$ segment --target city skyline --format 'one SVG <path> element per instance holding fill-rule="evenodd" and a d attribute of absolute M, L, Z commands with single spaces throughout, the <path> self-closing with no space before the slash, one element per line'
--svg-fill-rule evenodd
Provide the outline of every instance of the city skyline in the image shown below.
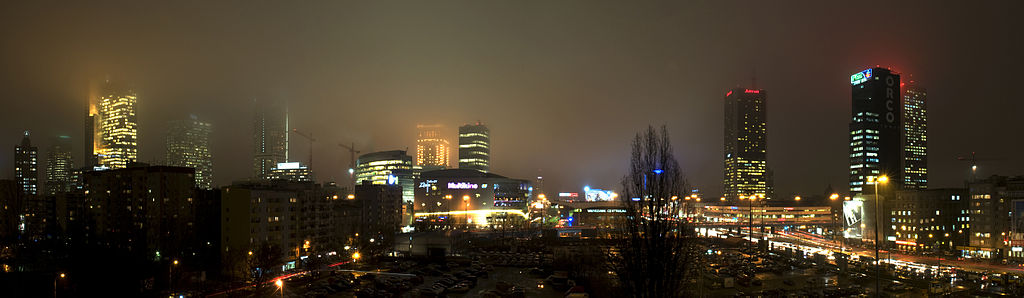
<path fill-rule="evenodd" d="M 574 190 L 584 185 L 606 188 L 617 187 L 624 163 L 603 161 L 624 154 L 633 128 L 652 123 L 667 123 L 676 138 L 693 139 L 676 146 L 686 176 L 705 193 L 721 193 L 719 134 L 720 94 L 734 86 L 747 84 L 753 72 L 760 86 L 772 91 L 770 137 L 777 195 L 820 193 L 827 184 L 837 188 L 845 184 L 846 155 L 835 153 L 849 141 L 844 137 L 849 93 L 842 91 L 848 74 L 877 65 L 888 66 L 929 88 L 929 187 L 959 186 L 968 175 L 968 165 L 955 159 L 976 152 L 982 157 L 1007 159 L 998 165 L 979 162 L 979 176 L 1013 173 L 1022 163 L 1010 149 L 1020 144 L 995 143 L 971 132 L 986 127 L 1013 127 L 1011 111 L 1020 110 L 1019 101 L 996 101 L 998 87 L 1012 85 L 1020 75 L 1009 71 L 1022 62 L 1019 56 L 1001 54 L 1019 52 L 1021 40 L 1009 32 L 1017 20 L 1000 14 L 1010 9 L 964 8 L 973 22 L 956 22 L 949 11 L 903 5 L 868 19 L 889 20 L 901 33 L 883 31 L 874 36 L 847 21 L 861 18 L 862 8 L 849 8 L 849 13 L 834 12 L 814 18 L 826 25 L 793 35 L 791 43 L 778 43 L 779 30 L 800 25 L 802 21 L 790 20 L 751 31 L 747 40 L 724 40 L 682 27 L 700 17 L 641 20 L 640 16 L 658 15 L 651 9 L 639 7 L 612 14 L 635 21 L 623 29 L 596 23 L 610 13 L 599 10 L 570 12 L 553 8 L 542 15 L 572 18 L 605 31 L 612 40 L 632 40 L 665 48 L 632 63 L 613 49 L 643 51 L 647 46 L 609 44 L 595 38 L 602 35 L 590 31 L 565 44 L 599 46 L 595 56 L 557 62 L 543 57 L 560 57 L 567 53 L 554 47 L 498 39 L 500 45 L 513 46 L 521 51 L 500 51 L 494 59 L 455 51 L 454 45 L 473 45 L 474 38 L 508 30 L 490 26 L 474 29 L 455 29 L 422 15 L 393 12 L 387 7 L 366 4 L 355 9 L 427 22 L 421 29 L 384 27 L 377 23 L 368 23 L 366 29 L 384 33 L 389 39 L 377 39 L 346 29 L 332 33 L 378 43 L 386 48 L 402 42 L 417 42 L 432 50 L 408 57 L 409 68 L 380 63 L 398 53 L 385 51 L 370 55 L 363 46 L 336 53 L 341 62 L 364 54 L 371 58 L 342 69 L 334 61 L 299 80 L 265 75 L 239 76 L 225 68 L 211 68 L 207 74 L 183 79 L 182 69 L 146 58 L 172 53 L 152 47 L 169 45 L 165 39 L 153 39 L 154 45 L 128 47 L 129 54 L 119 58 L 101 54 L 102 43 L 71 38 L 69 42 L 88 49 L 65 65 L 41 60 L 39 70 L 27 71 L 3 91 L 4 97 L 38 99 L 13 103 L 23 112 L 9 118 L 3 127 L 3 144 L 15 145 L 19 131 L 32 130 L 44 155 L 51 135 L 69 135 L 80 145 L 80 102 L 88 96 L 88 84 L 107 75 L 139 92 L 140 161 L 160 163 L 166 121 L 177 115 L 195 112 L 218 128 L 211 148 L 218 176 L 215 186 L 250 177 L 252 158 L 232 153 L 238 144 L 251 143 L 251 109 L 246 106 L 254 98 L 286 98 L 295 117 L 291 127 L 307 128 L 324 141 L 314 147 L 319 181 L 343 180 L 349 154 L 328 145 L 336 142 L 355 143 L 364 152 L 415 147 L 415 131 L 408 129 L 417 123 L 436 122 L 453 128 L 478 119 L 503 132 L 491 168 L 514 177 L 531 177 L 542 171 L 549 191 Z M 260 55 L 309 52 L 323 58 L 326 54 L 301 46 L 295 49 L 238 51 L 242 57 L 224 60 L 226 64 L 269 68 L 292 74 L 306 60 L 289 58 L 296 66 L 259 60 Z M 428 68 L 439 57 L 460 62 L 468 72 L 496 72 L 510 77 L 508 84 L 489 81 L 492 76 L 470 78 Z M 424 106 L 425 117 L 398 111 L 399 120 L 366 118 L 382 110 L 362 103 L 393 99 L 411 107 Z M 338 48 L 338 43 L 279 28 L 265 38 L 239 37 L 242 45 L 307 38 Z M 542 73 L 548 63 L 559 66 L 559 76 L 576 75 L 577 79 L 560 87 L 531 78 L 525 74 Z M 978 54 L 971 46 L 956 44 L 949 46 L 925 33 L 938 31 L 990 45 Z M 732 50 L 704 64 L 688 57 L 703 57 L 717 50 L 768 42 L 762 54 Z M 688 46 L 679 39 L 662 39 L 624 34 L 648 26 L 653 34 L 683 34 L 705 41 Z M 109 38 L 135 36 L 144 30 L 169 30 L 166 24 L 142 21 L 139 30 L 111 30 Z M 185 11 L 135 7 L 133 18 L 156 15 L 181 15 Z M 4 59 L 16 59 L 43 45 L 3 47 Z M 845 33 L 853 37 L 822 46 L 814 42 L 816 35 Z M 294 160 L 307 160 L 308 144 L 292 141 Z M 214 54 L 183 60 L 184 65 L 204 64 L 224 57 Z M 681 15 L 697 10 L 722 11 L 722 6 L 678 6 Z M 85 32 L 115 26 L 119 21 L 105 21 L 78 28 Z M 762 17 L 743 11 L 753 19 L 719 29 L 731 33 Z M 335 119 L 337 107 L 370 112 Z M 70 70 L 60 81 L 44 77 L 40 71 Z M 613 112 L 633 105 L 644 113 L 619 117 Z M 763 10 L 781 16 L 790 13 L 754 4 L 749 11 Z M 198 22 L 227 30 L 220 21 L 201 17 Z M 515 70 L 502 61 L 525 61 L 525 70 Z M 797 54 L 774 60 L 767 56 L 794 49 Z M 415 31 L 437 38 L 428 42 L 412 38 Z M 604 74 L 591 68 L 606 65 L 620 74 Z M 806 167 L 781 163 L 796 159 L 811 160 Z M 384 89 L 404 85 L 418 95 Z M 200 34 L 187 40 L 189 44 L 207 40 L 210 35 Z M 540 32 L 531 26 L 511 31 L 520 34 Z M 538 12 L 512 8 L 513 15 L 532 15 Z M 68 35 L 45 35 L 42 45 Z M 496 7 L 477 7 L 458 10 L 488 12 Z M 563 29 L 539 36 L 558 37 L 568 33 Z M 4 22 L 25 23 L 26 19 L 14 15 Z M 236 20 L 259 28 L 265 26 L 245 18 Z M 500 113 L 490 113 L 495 105 L 512 107 Z M 960 56 L 972 58 L 971 63 L 949 62 Z M 54 120 L 34 124 L 31 119 L 46 116 Z M 519 99 L 527 109 L 503 103 Z M 563 131 L 545 131 L 544 126 L 564 126 Z M 10 70 L 26 69 L 23 63 L 12 63 Z M 501 24 L 517 24 L 516 19 L 497 19 Z M 356 74 L 370 75 L 377 83 L 367 82 Z M 815 128 L 799 128 L 800 123 L 818 123 Z M 579 152 L 580 144 L 599 149 Z M 10 157 L 2 158 L 0 165 L 12 165 Z M 408 75 L 396 75 L 402 68 L 411 71 Z M 430 76 L 431 85 L 417 80 Z M 701 76 L 691 75 L 693 69 L 701 69 Z M 452 22 L 471 22 L 462 16 Z M 888 47 L 871 43 L 885 40 Z M 44 53 L 61 53 L 54 47 Z M 984 79 L 966 74 L 986 74 Z M 923 8 L 921 14 L 905 14 Z M 530 157 L 534 162 L 515 162 Z M 547 56 L 535 52 L 549 49 Z"/>
<path fill-rule="evenodd" d="M 1024 80 L 1023 1 L 858 1 L 725 2 L 576 0 L 556 1 L 217 1 L 151 2 L 99 0 L 61 3 L 12 2 L 0 4 L 0 93 L 8 113 L 0 118 L 0 184 L 0 283 L 10 297 L 455 297 L 825 297 L 1024 296 L 1024 138 L 1017 138 L 1024 101 L 1013 99 L 1012 87 Z"/>

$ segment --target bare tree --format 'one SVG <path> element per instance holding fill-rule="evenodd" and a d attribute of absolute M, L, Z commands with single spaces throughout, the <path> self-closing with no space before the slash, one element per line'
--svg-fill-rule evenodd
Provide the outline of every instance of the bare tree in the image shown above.
<path fill-rule="evenodd" d="M 282 258 L 283 252 L 279 245 L 266 242 L 261 242 L 247 259 L 248 267 L 248 275 L 256 285 L 261 285 L 272 278 L 272 274 L 277 272 Z M 260 268 L 258 272 L 255 272 L 256 268 Z"/>
<path fill-rule="evenodd" d="M 684 296 L 684 284 L 693 268 L 696 257 L 696 246 L 692 228 L 680 216 L 684 206 L 678 199 L 686 194 L 687 186 L 673 152 L 667 130 L 663 125 L 659 132 L 649 125 L 647 132 L 638 133 L 632 144 L 632 155 L 629 171 L 622 181 L 623 192 L 621 196 L 626 213 L 618 228 L 622 231 L 610 256 L 611 269 L 617 274 L 623 294 L 633 297 L 675 297 Z"/>

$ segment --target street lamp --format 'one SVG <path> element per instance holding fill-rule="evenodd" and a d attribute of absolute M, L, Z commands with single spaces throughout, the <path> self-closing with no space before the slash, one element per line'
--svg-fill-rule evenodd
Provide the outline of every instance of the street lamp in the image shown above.
<path fill-rule="evenodd" d="M 756 201 L 756 195 L 752 195 L 746 198 L 748 201 L 748 235 L 750 238 L 751 247 L 753 248 L 754 244 L 754 240 L 753 220 L 752 213 L 753 215 L 752 204 L 755 199 Z M 739 198 L 744 200 L 744 196 L 741 195 Z"/>
<path fill-rule="evenodd" d="M 835 241 L 837 233 L 835 232 L 836 227 L 836 216 L 829 216 L 832 217 L 833 241 L 834 239 Z M 829 198 L 832 202 L 836 202 L 839 197 L 839 193 L 832 193 L 829 197 Z"/>
<path fill-rule="evenodd" d="M 173 291 L 173 270 L 175 266 L 179 263 L 176 259 L 172 261 L 172 265 L 170 267 L 169 265 L 168 281 L 168 285 L 170 290 Z"/>
<path fill-rule="evenodd" d="M 54 297 L 57 297 L 57 285 L 58 279 L 64 279 L 66 276 L 66 274 L 62 272 L 61 271 L 54 279 Z"/>
<path fill-rule="evenodd" d="M 283 292 L 283 286 L 284 286 L 282 278 L 278 278 L 275 282 L 275 284 L 280 292 L 281 292 L 281 297 L 284 297 Z"/>
<path fill-rule="evenodd" d="M 445 205 L 447 210 L 447 217 L 444 222 L 448 225 L 449 229 L 453 229 L 452 223 L 451 204 L 452 194 L 448 194 L 443 197 L 447 201 Z"/>
<path fill-rule="evenodd" d="M 874 195 L 875 203 L 875 235 L 874 244 L 876 268 L 876 296 L 880 295 L 880 270 L 879 247 L 880 221 L 879 217 L 880 207 L 879 208 L 880 202 L 878 195 L 878 185 L 887 183 L 889 180 L 888 176 L 882 175 L 876 179 L 873 177 L 868 177 L 868 183 L 873 183 L 875 196 Z"/>
<path fill-rule="evenodd" d="M 465 194 L 462 198 L 464 207 L 464 215 L 466 218 L 466 230 L 469 230 L 469 226 L 470 222 L 468 211 L 470 196 Z"/>

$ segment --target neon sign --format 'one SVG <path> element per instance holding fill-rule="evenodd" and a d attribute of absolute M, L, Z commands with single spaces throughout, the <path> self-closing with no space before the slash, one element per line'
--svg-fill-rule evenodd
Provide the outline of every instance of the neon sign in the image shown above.
<path fill-rule="evenodd" d="M 579 195 L 578 193 L 562 192 L 558 194 L 560 195 L 558 196 L 563 197 L 578 197 Z"/>
<path fill-rule="evenodd" d="M 450 182 L 446 185 L 448 189 L 476 189 L 479 187 L 478 184 L 469 183 L 465 182 Z"/>
<path fill-rule="evenodd" d="M 429 188 L 434 185 L 433 184 L 437 183 L 437 180 L 427 180 L 424 182 L 420 182 L 420 185 L 419 183 L 418 187 L 423 188 Z"/>
<path fill-rule="evenodd" d="M 862 71 L 853 75 L 851 75 L 851 84 L 853 85 L 857 85 L 861 83 L 865 82 L 871 78 L 872 76 L 872 72 L 871 68 L 866 70 Z"/>
<path fill-rule="evenodd" d="M 759 94 L 760 92 L 760 90 L 747 89 L 746 88 L 744 92 L 750 94 Z"/>

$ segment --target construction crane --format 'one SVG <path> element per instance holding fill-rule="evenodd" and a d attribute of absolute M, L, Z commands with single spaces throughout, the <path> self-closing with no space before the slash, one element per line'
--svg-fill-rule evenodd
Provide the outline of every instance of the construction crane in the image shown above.
<path fill-rule="evenodd" d="M 356 163 L 356 154 L 360 153 L 360 151 L 355 149 L 354 143 L 347 145 L 342 143 L 338 143 L 338 146 L 348 150 L 350 154 L 350 167 L 348 171 L 354 187 L 355 183 L 354 178 L 354 169 L 356 166 L 355 161 Z"/>
<path fill-rule="evenodd" d="M 971 165 L 970 169 L 971 171 L 971 178 L 970 182 L 976 181 L 977 163 L 979 161 L 993 161 L 1006 160 L 1002 158 L 988 158 L 978 159 L 976 156 L 976 152 L 971 152 L 971 156 L 969 158 L 963 156 L 957 157 L 957 160 L 962 161 L 969 161 Z"/>
<path fill-rule="evenodd" d="M 293 129 L 292 132 L 309 140 L 310 145 L 309 146 L 309 170 L 312 171 L 313 167 L 313 143 L 317 140 L 313 137 L 312 133 L 307 134 L 299 131 L 298 129 Z"/>

